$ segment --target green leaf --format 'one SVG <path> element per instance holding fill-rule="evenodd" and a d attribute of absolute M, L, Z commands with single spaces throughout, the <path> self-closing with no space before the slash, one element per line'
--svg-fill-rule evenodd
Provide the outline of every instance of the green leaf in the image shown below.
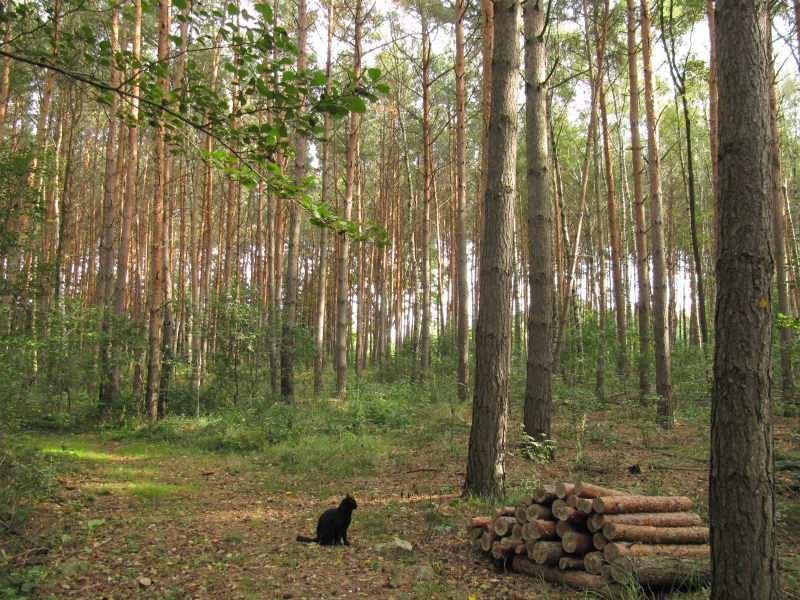
<path fill-rule="evenodd" d="M 368 74 L 370 78 L 373 82 L 377 81 L 381 76 L 381 70 L 378 68 L 374 67 L 368 69 Z"/>
<path fill-rule="evenodd" d="M 256 11 L 260 13 L 266 22 L 271 23 L 273 18 L 273 12 L 271 6 L 267 4 L 260 3 L 256 3 L 254 7 Z"/>
<path fill-rule="evenodd" d="M 186 0 L 173 0 L 172 3 L 174 6 L 180 10 L 185 10 L 187 5 Z"/>
<path fill-rule="evenodd" d="M 366 113 L 366 105 L 361 97 L 355 96 L 347 97 L 342 99 L 350 111 L 360 113 Z"/>

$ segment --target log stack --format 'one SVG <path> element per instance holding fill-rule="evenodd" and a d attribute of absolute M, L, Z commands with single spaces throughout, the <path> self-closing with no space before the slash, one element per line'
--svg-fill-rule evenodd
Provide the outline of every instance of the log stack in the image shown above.
<path fill-rule="evenodd" d="M 645 496 L 611 489 L 580 481 L 575 483 L 560 483 L 539 487 L 518 506 L 495 509 L 494 515 L 474 518 L 468 527 L 470 541 L 490 556 L 496 565 L 576 588 L 612 590 L 618 585 L 638 584 L 645 587 L 693 587 L 707 582 L 710 577 L 709 530 L 698 515 L 691 512 L 692 502 L 689 498 L 676 496 Z"/>

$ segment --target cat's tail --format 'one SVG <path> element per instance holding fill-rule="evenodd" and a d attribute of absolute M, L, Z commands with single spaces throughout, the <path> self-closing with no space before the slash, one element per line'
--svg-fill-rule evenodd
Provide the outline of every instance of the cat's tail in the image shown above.
<path fill-rule="evenodd" d="M 298 535 L 296 538 L 296 541 L 303 542 L 315 543 L 318 542 L 318 537 L 316 538 L 310 538 Z"/>

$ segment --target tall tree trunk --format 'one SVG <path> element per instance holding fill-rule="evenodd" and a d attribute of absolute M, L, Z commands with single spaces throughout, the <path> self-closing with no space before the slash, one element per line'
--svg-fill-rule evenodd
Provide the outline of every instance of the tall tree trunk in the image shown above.
<path fill-rule="evenodd" d="M 672 395 L 671 367 L 667 307 L 667 270 L 664 241 L 663 206 L 657 117 L 655 103 L 654 76 L 652 64 L 651 22 L 649 0 L 641 0 L 641 10 L 642 50 L 644 69 L 646 117 L 648 133 L 648 168 L 650 203 L 650 227 L 652 244 L 653 280 L 652 296 L 653 326 L 655 349 L 657 408 L 657 422 L 661 428 L 671 428 L 674 424 L 674 411 Z"/>
<path fill-rule="evenodd" d="M 718 122 L 718 74 L 716 42 L 716 31 L 714 9 L 714 0 L 705 0 L 705 7 L 709 33 L 709 139 L 711 159 L 712 207 L 713 220 L 712 227 L 712 257 L 716 262 L 717 251 L 719 220 L 719 167 Z"/>
<path fill-rule="evenodd" d="M 314 343 L 316 352 L 314 364 L 314 393 L 318 393 L 322 390 L 324 359 L 325 355 L 324 340 L 326 317 L 327 278 L 328 274 L 328 231 L 327 227 L 321 227 L 319 233 L 317 283 L 318 293 L 316 299 Z M 324 204 L 328 204 L 330 200 L 330 181 L 331 143 L 329 139 L 331 134 L 330 115 L 326 112 L 323 117 L 323 134 L 321 167 L 322 173 L 321 180 L 321 200 Z M 334 20 L 333 3 L 329 1 L 327 15 L 326 77 L 326 92 L 330 94 L 332 70 L 332 51 L 334 27 Z"/>
<path fill-rule="evenodd" d="M 770 112 L 771 157 L 773 220 L 773 254 L 774 258 L 777 298 L 777 316 L 790 317 L 786 269 L 786 249 L 784 223 L 784 184 L 782 174 L 778 119 L 777 84 L 775 78 L 774 64 L 775 58 L 772 41 L 772 23 L 771 18 L 766 32 L 770 62 L 770 85 L 769 90 Z M 782 399 L 787 417 L 792 412 L 796 400 L 794 388 L 792 360 L 792 327 L 787 325 L 779 325 L 779 355 L 781 370 L 781 385 Z"/>
<path fill-rule="evenodd" d="M 639 388 L 639 400 L 641 404 L 645 403 L 650 394 L 650 372 L 649 323 L 650 281 L 646 234 L 646 222 L 644 201 L 642 151 L 639 126 L 639 99 L 638 66 L 636 56 L 636 20 L 634 0 L 626 0 L 627 10 L 627 39 L 628 69 L 630 96 L 629 105 L 629 121 L 631 133 L 631 150 L 633 193 L 633 209 L 635 224 L 635 234 L 637 289 L 638 293 L 636 307 L 638 328 L 639 346 L 637 365 Z"/>
<path fill-rule="evenodd" d="M 468 397 L 468 368 L 469 354 L 468 331 L 469 326 L 467 234 L 466 227 L 467 175 L 466 162 L 465 85 L 465 73 L 464 64 L 465 56 L 464 23 L 466 10 L 464 0 L 456 0 L 455 8 L 456 16 L 455 30 L 456 40 L 455 74 L 456 116 L 456 179 L 455 202 L 455 246 L 456 278 L 456 299 L 457 391 L 459 400 L 465 403 Z"/>
<path fill-rule="evenodd" d="M 484 204 L 485 225 L 480 268 L 481 294 L 475 335 L 476 349 L 475 391 L 473 401 L 473 417 L 469 443 L 467 471 L 464 487 L 464 493 L 495 496 L 504 493 L 505 482 L 504 459 L 508 411 L 511 347 L 511 286 L 513 275 L 514 204 L 516 192 L 517 81 L 519 66 L 519 45 L 520 5 L 518 0 L 494 0 L 494 19 L 496 36 L 492 59 L 492 96 L 489 141 L 489 168 Z"/>
<path fill-rule="evenodd" d="M 294 394 L 295 332 L 297 323 L 299 284 L 298 274 L 299 266 L 299 245 L 301 217 L 299 204 L 291 203 L 286 264 L 286 277 L 282 326 L 281 363 L 281 395 L 286 402 L 292 401 Z M 297 67 L 298 73 L 306 68 L 306 45 L 308 25 L 306 0 L 297 0 Z M 294 181 L 296 186 L 301 187 L 305 176 L 306 166 L 306 140 L 303 134 L 298 133 L 295 138 L 295 148 Z"/>
<path fill-rule="evenodd" d="M 525 33 L 526 154 L 529 287 L 527 373 L 523 422 L 525 434 L 544 444 L 552 438 L 553 315 L 554 277 L 553 268 L 553 210 L 550 188 L 551 183 L 547 105 L 547 78 L 545 33 L 547 8 L 543 0 L 530 0 L 526 6 L 524 23 Z"/>
<path fill-rule="evenodd" d="M 337 314 L 335 347 L 336 395 L 341 398 L 346 395 L 348 341 L 349 333 L 350 296 L 349 292 L 350 242 L 345 233 L 339 233 L 339 247 L 337 289 Z M 351 215 L 358 154 L 360 122 L 360 114 L 354 111 L 350 117 L 349 130 L 346 148 L 346 160 L 345 191 L 341 211 L 342 218 L 347 221 L 351 220 Z M 363 0 L 357 0 L 354 12 L 353 63 L 352 68 L 356 81 L 360 80 L 362 52 L 362 32 L 364 21 Z"/>
<path fill-rule="evenodd" d="M 3 56 L 0 65 L 0 143 L 2 143 L 4 136 L 6 118 L 11 90 L 10 81 L 10 68 L 11 58 L 8 56 Z M 9 18 L 5 23 L 3 38 L 3 45 L 8 45 L 11 39 L 12 25 L 12 19 Z M 6 7 L 11 8 L 11 4 L 9 0 Z"/>
<path fill-rule="evenodd" d="M 773 323 L 771 300 L 774 261 L 772 243 L 772 186 L 769 59 L 766 36 L 768 24 L 767 3 L 744 0 L 717 0 L 716 18 L 719 59 L 719 118 L 720 154 L 720 238 L 716 275 L 718 284 L 715 324 L 714 378 L 712 387 L 710 507 L 712 559 L 711 600 L 776 600 L 780 597 L 775 513 L 771 381 L 770 370 Z"/>
<path fill-rule="evenodd" d="M 428 27 L 428 21 L 425 9 L 419 6 L 422 32 L 421 54 L 422 82 L 422 113 L 423 177 L 423 199 L 420 272 L 422 292 L 420 350 L 420 379 L 425 380 L 430 364 L 431 294 L 431 208 L 433 188 L 432 144 L 430 118 L 430 100 L 431 84 L 430 79 L 431 51 Z"/>
<path fill-rule="evenodd" d="M 154 191 L 150 225 L 152 230 L 151 235 L 149 278 L 148 288 L 150 296 L 148 346 L 148 366 L 145 405 L 147 414 L 151 420 L 156 421 L 159 415 L 159 386 L 162 362 L 161 344 L 162 340 L 162 313 L 165 296 L 165 282 L 164 257 L 165 249 L 164 214 L 164 203 L 167 184 L 166 177 L 167 154 L 165 138 L 166 126 L 161 119 L 156 132 L 154 166 Z M 171 0 L 159 0 L 159 24 L 158 61 L 167 61 L 169 48 L 169 35 Z M 157 82 L 164 94 L 168 93 L 169 79 L 166 73 L 159 77 Z"/>

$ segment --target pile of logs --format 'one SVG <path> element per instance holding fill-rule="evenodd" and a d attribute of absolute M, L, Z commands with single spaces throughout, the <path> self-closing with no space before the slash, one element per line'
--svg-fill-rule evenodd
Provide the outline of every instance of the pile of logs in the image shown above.
<path fill-rule="evenodd" d="M 495 509 L 493 516 L 473 518 L 468 528 L 471 543 L 488 554 L 497 565 L 575 588 L 613 589 L 618 585 L 638 584 L 645 587 L 690 587 L 704 584 L 710 577 L 709 530 L 698 515 L 691 512 L 692 502 L 689 498 L 673 496 L 643 496 L 606 488 L 584 482 L 542 486 L 536 489 L 528 499 L 518 506 Z"/>

